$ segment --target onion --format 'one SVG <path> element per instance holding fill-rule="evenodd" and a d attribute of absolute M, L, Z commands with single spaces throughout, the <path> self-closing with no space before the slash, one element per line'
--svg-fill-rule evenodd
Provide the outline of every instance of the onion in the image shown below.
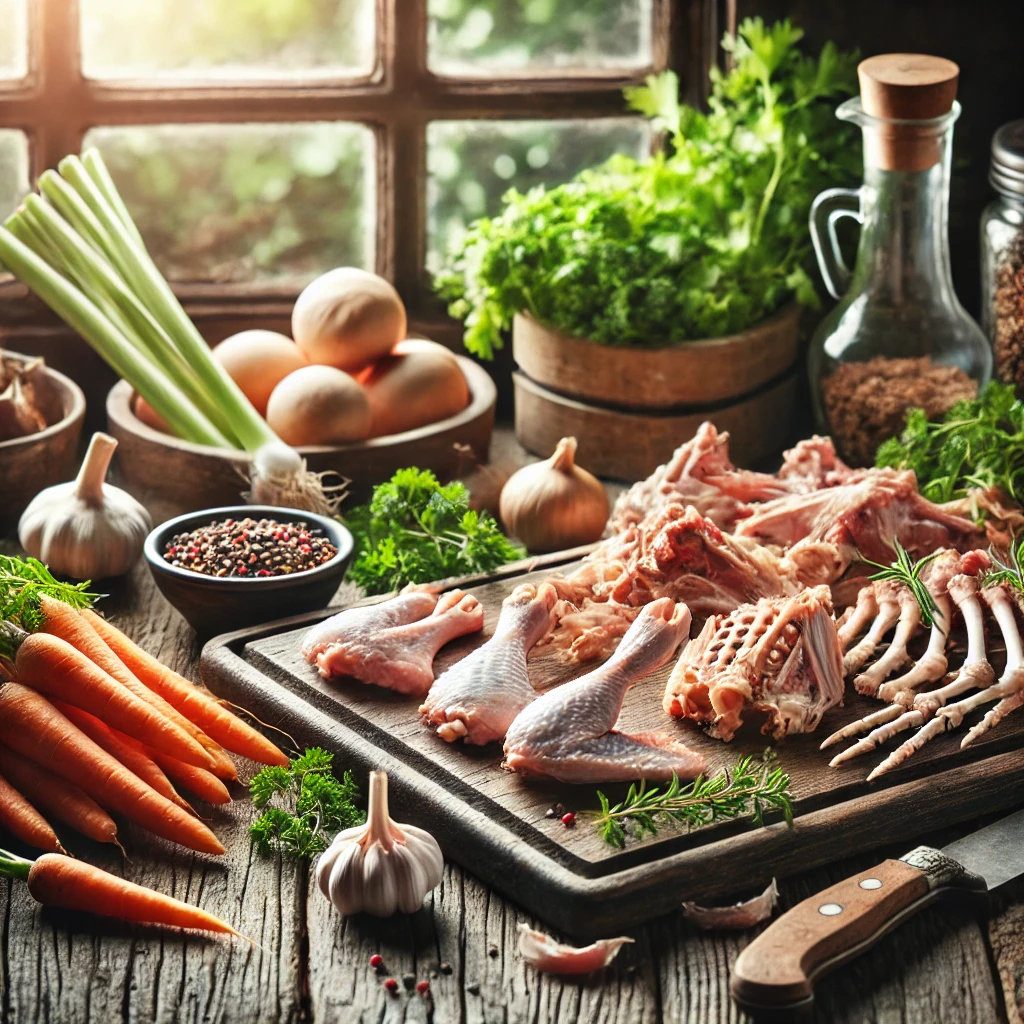
<path fill-rule="evenodd" d="M 251 329 L 232 335 L 212 349 L 214 359 L 221 364 L 261 416 L 266 416 L 269 397 L 278 383 L 293 371 L 307 365 L 307 360 L 291 339 L 274 331 L 259 329 Z"/>
<path fill-rule="evenodd" d="M 284 378 L 271 393 L 267 410 L 267 422 L 282 441 L 292 446 L 340 444 L 365 439 L 370 433 L 371 411 L 367 396 L 357 381 L 343 371 L 328 366 L 310 365 L 297 370 Z"/>
<path fill-rule="evenodd" d="M 525 544 L 529 551 L 538 553 L 569 548 L 594 542 L 602 536 L 609 514 L 609 504 L 604 487 L 592 474 L 575 465 L 576 438 L 568 437 L 560 440 L 553 455 L 547 460 L 529 465 L 517 471 L 505 484 L 500 497 L 500 515 L 507 531 Z"/>
<path fill-rule="evenodd" d="M 405 308 L 399 295 L 391 284 L 379 276 L 357 268 L 345 267 L 329 271 L 313 281 L 299 295 L 292 312 L 292 330 L 296 345 L 310 362 L 328 365 L 350 372 L 361 370 L 389 353 L 405 335 L 407 323 Z"/>

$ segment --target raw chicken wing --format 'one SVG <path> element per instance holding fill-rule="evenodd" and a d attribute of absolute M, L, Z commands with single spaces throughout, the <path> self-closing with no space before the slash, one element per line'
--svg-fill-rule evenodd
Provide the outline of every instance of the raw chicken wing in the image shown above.
<path fill-rule="evenodd" d="M 632 736 L 614 730 L 626 692 L 633 683 L 668 662 L 689 631 L 690 613 L 686 605 L 664 598 L 646 604 L 629 628 L 612 657 L 595 670 L 542 695 L 526 707 L 509 727 L 504 748 L 506 768 L 524 774 L 546 775 L 570 783 L 627 781 L 643 778 L 653 781 L 667 781 L 674 773 L 686 780 L 704 771 L 704 757 L 669 737 L 648 734 Z"/>
<path fill-rule="evenodd" d="M 527 674 L 527 653 L 551 628 L 557 594 L 552 584 L 544 583 L 539 587 L 527 583 L 519 586 L 505 599 L 494 634 L 486 643 L 450 668 L 435 681 L 419 711 L 427 723 L 438 726 L 437 733 L 450 743 L 462 737 L 469 744 L 483 744 L 504 738 L 507 729 L 518 713 L 537 696 Z"/>

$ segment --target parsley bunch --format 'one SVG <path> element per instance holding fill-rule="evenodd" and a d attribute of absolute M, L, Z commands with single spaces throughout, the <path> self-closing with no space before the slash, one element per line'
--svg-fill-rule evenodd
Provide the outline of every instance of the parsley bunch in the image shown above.
<path fill-rule="evenodd" d="M 338 831 L 361 824 L 366 817 L 355 805 L 359 792 L 350 772 L 346 771 L 340 783 L 332 772 L 333 754 L 319 748 L 311 748 L 287 766 L 268 766 L 255 776 L 250 785 L 253 805 L 265 812 L 250 826 L 250 834 L 259 853 L 267 856 L 276 850 L 300 857 L 307 857 L 323 851 Z M 279 801 L 279 806 L 268 806 L 274 798 Z"/>
<path fill-rule="evenodd" d="M 489 359 L 515 314 L 525 311 L 541 322 L 570 334 L 608 345 L 655 346 L 728 334 L 750 327 L 793 297 L 812 306 L 818 302 L 807 270 L 812 252 L 807 226 L 810 203 L 821 189 L 854 180 L 859 170 L 859 132 L 834 118 L 835 103 L 856 91 L 856 54 L 842 54 L 829 42 L 816 60 L 801 53 L 797 45 L 803 33 L 786 20 L 767 28 L 760 18 L 749 18 L 722 43 L 735 62 L 727 75 L 713 71 L 708 113 L 679 103 L 677 77 L 671 72 L 649 77 L 646 86 L 626 90 L 627 103 L 670 136 L 672 152 L 641 161 L 620 155 L 556 188 L 507 193 L 502 214 L 475 222 L 434 283 L 455 318 L 464 319 L 466 349 Z"/>
<path fill-rule="evenodd" d="M 934 502 L 941 503 L 965 496 L 969 488 L 998 489 L 1019 504 L 1024 500 L 1024 403 L 1016 399 L 1013 386 L 994 381 L 985 387 L 978 399 L 961 401 L 953 405 L 940 421 L 930 422 L 922 409 L 909 411 L 905 428 L 900 437 L 887 440 L 878 449 L 875 465 L 915 471 L 921 494 Z"/>
<path fill-rule="evenodd" d="M 593 813 L 604 841 L 621 848 L 625 846 L 628 828 L 635 838 L 656 834 L 661 823 L 678 822 L 690 828 L 750 813 L 754 825 L 762 825 L 765 811 L 780 810 L 788 823 L 792 823 L 792 798 L 789 788 L 789 776 L 776 766 L 774 752 L 769 748 L 759 761 L 750 756 L 741 758 L 730 771 L 723 770 L 713 777 L 698 776 L 690 785 L 682 786 L 676 774 L 665 789 L 647 787 L 645 783 L 631 785 L 625 800 L 613 806 L 603 792 L 596 793 L 602 809 Z"/>
<path fill-rule="evenodd" d="M 411 583 L 421 583 L 489 571 L 526 554 L 503 535 L 496 521 L 488 514 L 469 509 L 469 492 L 460 481 L 442 486 L 432 472 L 410 468 L 397 471 L 392 479 L 375 488 L 369 504 L 353 509 L 343 520 L 355 537 L 357 555 L 346 577 L 364 588 L 368 594 L 385 593 Z"/>

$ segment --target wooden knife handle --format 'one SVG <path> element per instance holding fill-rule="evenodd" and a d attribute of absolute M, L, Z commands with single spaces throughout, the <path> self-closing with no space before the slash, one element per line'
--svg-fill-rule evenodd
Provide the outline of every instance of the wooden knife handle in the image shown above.
<path fill-rule="evenodd" d="M 927 873 L 901 860 L 888 860 L 873 869 L 855 875 L 801 902 L 775 921 L 741 953 L 735 965 L 730 986 L 735 1001 L 747 1007 L 777 1008 L 811 1001 L 813 979 L 847 953 L 855 953 L 885 932 L 884 925 L 930 892 Z"/>

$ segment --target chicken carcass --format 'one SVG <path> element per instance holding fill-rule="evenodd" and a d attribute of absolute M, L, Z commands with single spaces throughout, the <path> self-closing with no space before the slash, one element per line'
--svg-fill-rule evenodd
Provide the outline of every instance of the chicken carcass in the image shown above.
<path fill-rule="evenodd" d="M 820 586 L 789 597 L 769 597 L 740 607 L 727 614 L 709 617 L 701 633 L 687 644 L 669 679 L 662 704 L 669 715 L 698 721 L 711 735 L 726 741 L 731 740 L 749 711 L 768 715 L 763 731 L 778 739 L 789 734 L 814 731 L 825 711 L 843 698 L 842 656 L 828 586 Z"/>
<path fill-rule="evenodd" d="M 425 695 L 434 681 L 433 661 L 439 650 L 451 640 L 483 628 L 483 606 L 471 595 L 455 589 L 437 600 L 431 614 L 416 621 L 395 624 L 385 619 L 371 620 L 368 616 L 351 620 L 351 631 L 338 627 L 337 639 L 327 644 L 314 658 L 320 674 L 326 678 L 349 677 L 407 694 Z M 370 607 L 384 609 L 393 601 Z"/>
<path fill-rule="evenodd" d="M 967 552 L 984 541 L 983 534 L 970 519 L 950 513 L 919 495 L 914 472 L 888 469 L 869 469 L 850 473 L 845 482 L 837 486 L 776 499 L 764 504 L 737 525 L 736 535 L 789 549 L 792 558 L 798 546 L 824 542 L 833 545 L 844 554 L 847 565 L 859 555 L 868 560 L 889 564 L 896 539 L 912 555 L 919 557 L 945 547 Z"/>
<path fill-rule="evenodd" d="M 488 641 L 444 672 L 433 684 L 419 711 L 428 724 L 437 725 L 437 734 L 450 743 L 462 737 L 467 744 L 483 744 L 504 738 L 508 727 L 520 711 L 536 697 L 527 669 L 527 653 L 550 629 L 558 596 L 552 584 L 543 583 L 538 587 L 528 583 L 519 586 L 505 599 L 494 634 Z"/>
<path fill-rule="evenodd" d="M 673 502 L 653 512 L 641 522 L 604 541 L 567 579 L 552 581 L 567 603 L 558 609 L 559 623 L 550 640 L 580 661 L 608 654 L 643 605 L 665 596 L 686 603 L 698 618 L 729 612 L 740 605 L 768 596 L 792 596 L 808 585 L 826 582 L 838 575 L 836 549 L 829 544 L 807 545 L 797 561 L 752 541 L 731 536 L 692 508 Z"/>
<path fill-rule="evenodd" d="M 345 609 L 311 628 L 304 636 L 301 646 L 302 656 L 313 665 L 318 657 L 330 644 L 353 640 L 392 627 L 417 621 L 431 614 L 438 601 L 438 588 L 431 584 L 410 584 L 400 593 L 387 601 Z"/>
<path fill-rule="evenodd" d="M 612 657 L 595 670 L 543 694 L 527 706 L 509 727 L 504 745 L 505 767 L 524 775 L 541 775 L 572 783 L 600 783 L 637 780 L 668 781 L 674 773 L 681 779 L 691 779 L 706 769 L 703 757 L 678 741 L 655 734 L 629 735 L 614 730 L 626 693 L 633 683 L 667 663 L 688 633 L 691 615 L 685 606 L 664 597 L 645 606 L 629 628 Z"/>

